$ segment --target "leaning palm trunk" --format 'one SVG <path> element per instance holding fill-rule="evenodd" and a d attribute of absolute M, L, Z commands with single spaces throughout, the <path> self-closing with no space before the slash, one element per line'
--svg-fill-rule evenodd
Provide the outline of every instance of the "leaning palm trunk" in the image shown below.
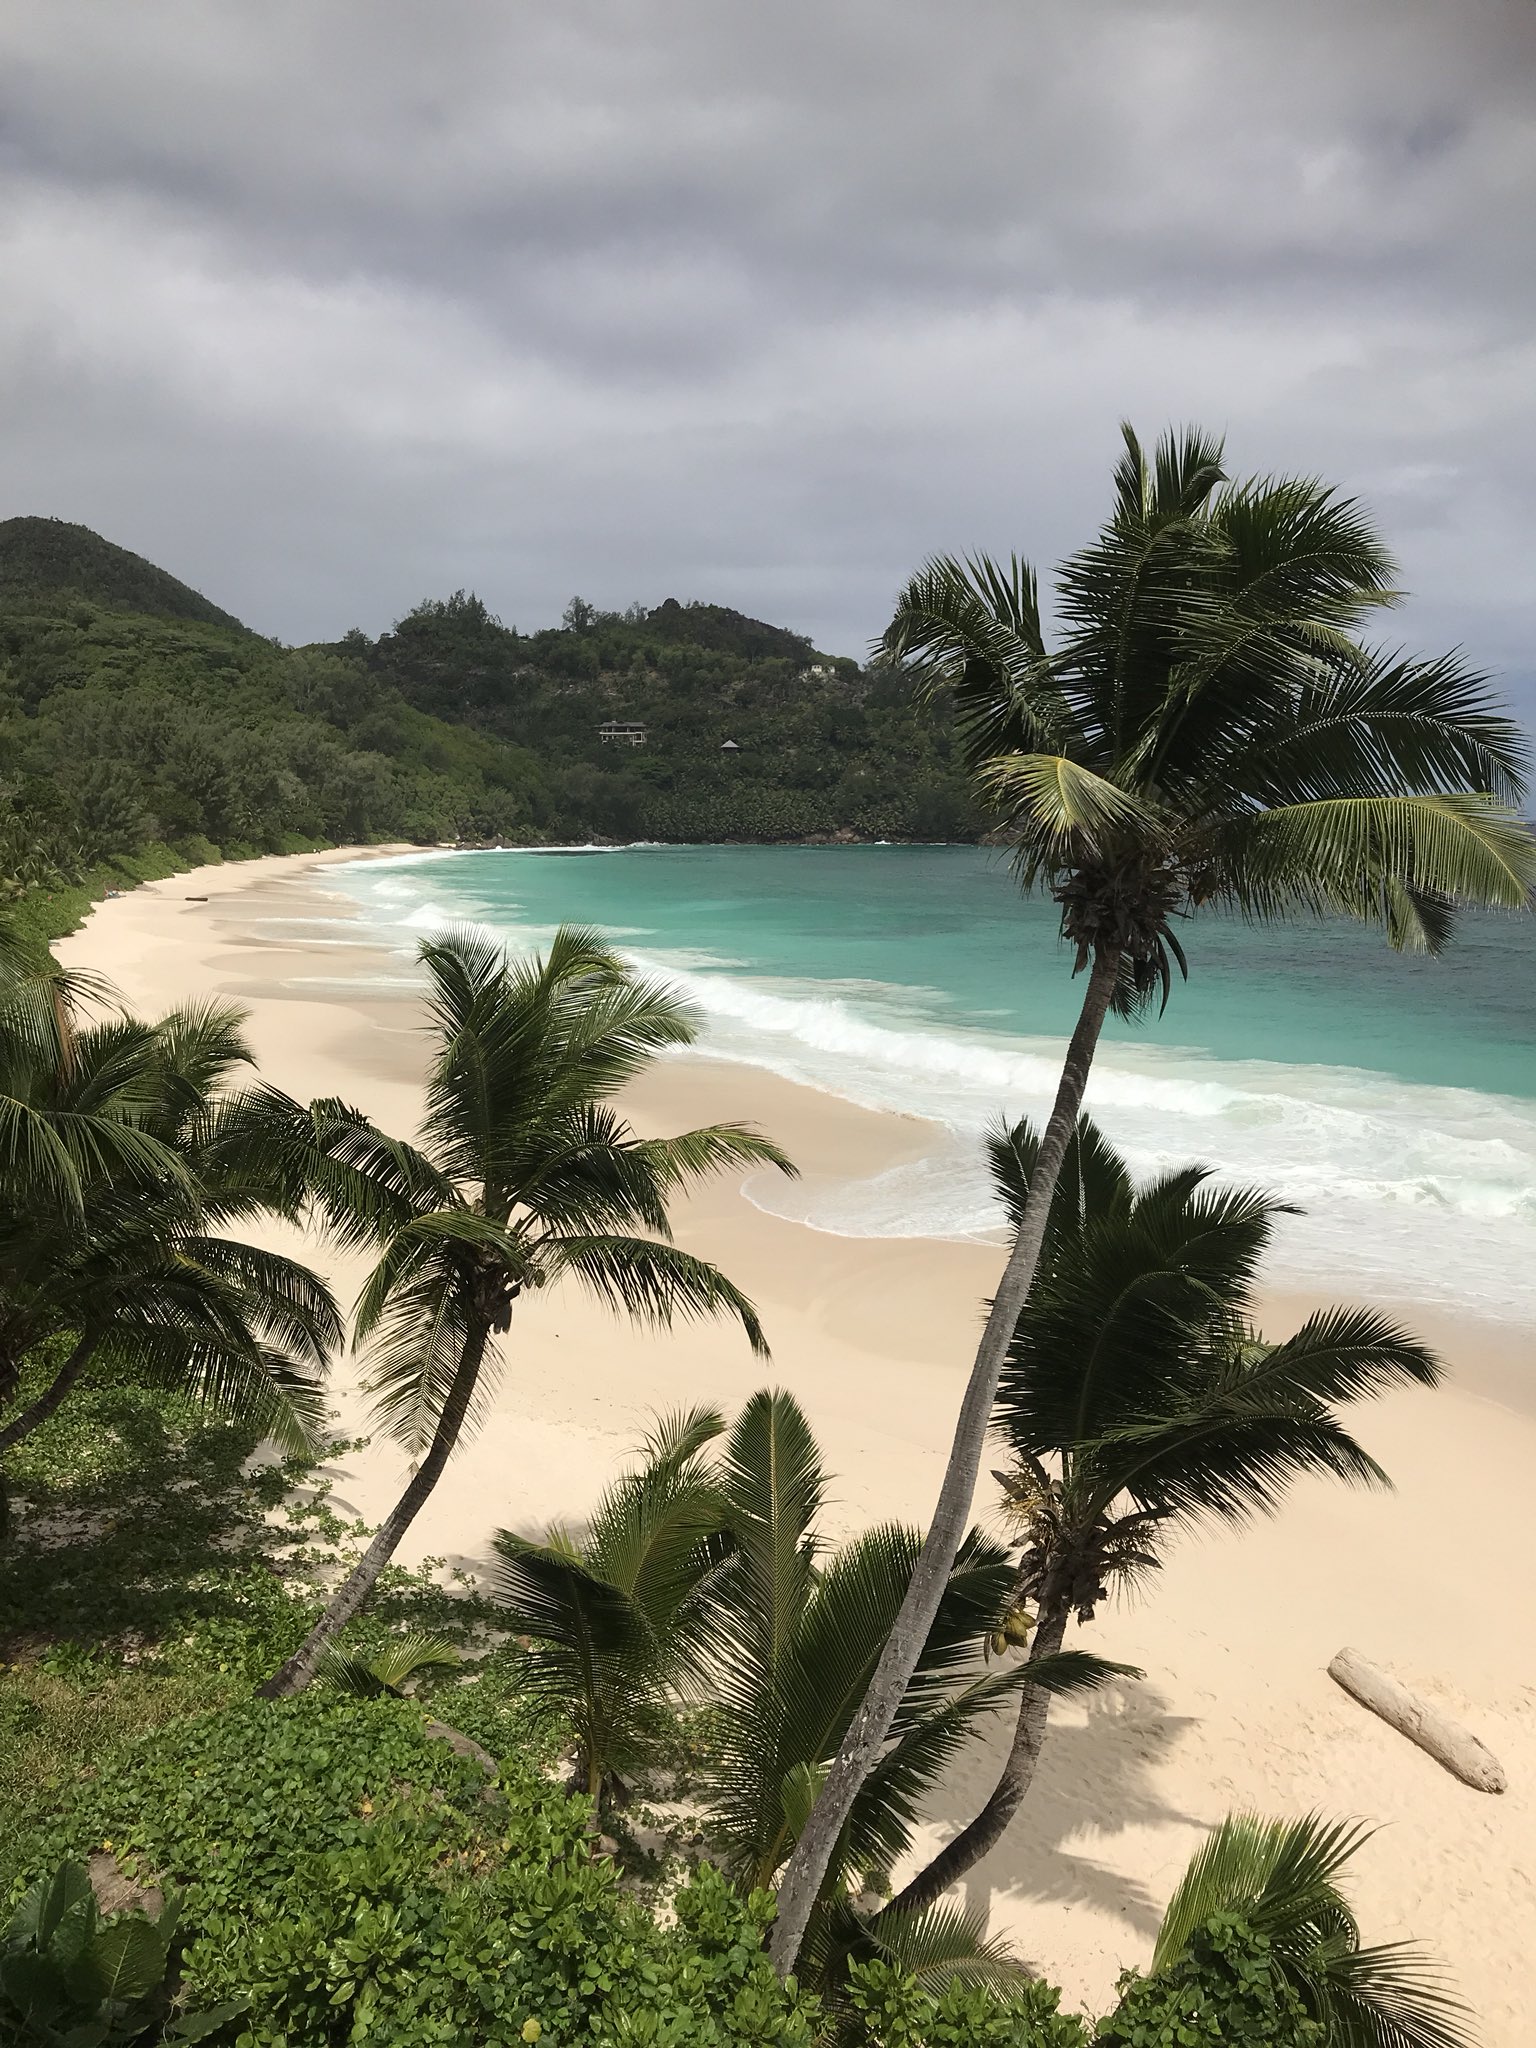
<path fill-rule="evenodd" d="M 483 1321 L 472 1328 L 466 1339 L 453 1383 L 436 1425 L 430 1447 L 396 1505 L 378 1529 L 363 1556 L 336 1592 L 300 1647 L 259 1690 L 259 1697 L 282 1698 L 305 1690 L 315 1678 L 328 1644 L 363 1607 L 378 1577 L 394 1555 L 414 1519 L 434 1489 L 458 1441 L 479 1377 L 490 1330 Z"/>
<path fill-rule="evenodd" d="M 54 1379 L 43 1393 L 0 1431 L 0 1455 L 22 1442 L 53 1415 L 84 1374 L 101 1340 L 102 1333 L 98 1331 L 80 1337 Z"/>
<path fill-rule="evenodd" d="M 308 1684 L 321 1649 L 357 1610 L 441 1475 L 486 1384 L 485 1349 L 525 1288 L 568 1279 L 632 1320 L 663 1328 L 683 1317 L 734 1316 L 758 1353 L 767 1351 L 753 1304 L 717 1269 L 671 1243 L 666 1209 L 672 1194 L 728 1166 L 767 1164 L 793 1171 L 777 1147 L 747 1126 L 720 1125 L 655 1139 L 639 1139 L 607 1100 L 665 1047 L 690 1042 L 692 1022 L 666 990 L 638 980 L 593 934 L 566 927 L 541 959 L 512 963 L 500 949 L 466 933 L 423 944 L 435 1043 L 420 1145 L 394 1139 L 341 1102 L 281 1110 L 284 1148 L 301 1167 L 324 1217 L 349 1246 L 373 1246 L 380 1255 L 357 1301 L 353 1343 L 373 1345 L 368 1391 L 382 1423 L 414 1453 L 432 1428 L 427 1456 L 383 1526 L 302 1647 L 263 1690 L 277 1697 Z"/>
<path fill-rule="evenodd" d="M 885 1911 L 916 1912 L 930 1905 L 991 1850 L 1002 1837 L 1031 1787 L 1045 1738 L 1051 1696 L 1037 1687 L 1028 1687 L 1021 1698 L 1013 1741 L 999 1780 L 981 1813 L 911 1880 Z M 1028 1661 L 1055 1654 L 1061 1647 L 1070 1613 L 1067 1604 L 1058 1602 L 1042 1612 L 1031 1638 Z"/>
<path fill-rule="evenodd" d="M 860 1788 L 886 1740 L 930 1632 L 969 1519 L 983 1449 L 1009 1344 L 1034 1280 L 1055 1187 L 1079 1116 L 1097 1042 L 1119 979 L 1121 950 L 1106 946 L 1095 952 L 1088 984 L 1009 1260 L 990 1310 L 965 1393 L 938 1502 L 906 1596 L 868 1688 L 782 1876 L 770 1951 L 780 1976 L 791 1973 L 833 1853 Z"/>

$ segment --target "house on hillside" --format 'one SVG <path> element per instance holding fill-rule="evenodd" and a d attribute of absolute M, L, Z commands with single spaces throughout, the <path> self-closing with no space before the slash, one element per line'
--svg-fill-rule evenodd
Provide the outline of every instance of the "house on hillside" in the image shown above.
<path fill-rule="evenodd" d="M 597 728 L 598 736 L 601 742 L 626 745 L 633 747 L 647 744 L 648 732 L 644 722 L 608 720 Z"/>
<path fill-rule="evenodd" d="M 720 751 L 732 753 L 739 753 L 741 750 L 737 742 L 732 739 L 727 739 L 722 745 Z"/>

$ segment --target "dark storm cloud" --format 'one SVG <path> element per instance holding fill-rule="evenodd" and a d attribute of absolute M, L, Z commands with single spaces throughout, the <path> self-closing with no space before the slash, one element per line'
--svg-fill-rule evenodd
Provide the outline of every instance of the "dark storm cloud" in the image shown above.
<path fill-rule="evenodd" d="M 703 594 L 806 626 L 825 644 L 856 650 L 879 625 L 897 579 L 931 547 L 1018 546 L 1046 561 L 1076 538 L 1101 505 L 1117 418 L 1199 417 L 1226 429 L 1237 466 L 1319 469 L 1376 504 L 1417 595 L 1399 628 L 1526 671 L 1533 612 L 1527 541 L 1536 511 L 1531 197 L 1536 188 L 1536 13 L 1526 1 L 1360 0 L 1337 4 L 808 0 L 766 8 L 719 0 L 533 5 L 141 0 L 131 8 L 32 0 L 0 17 L 0 222 L 9 504 L 80 518 L 155 556 L 264 628 L 292 638 L 384 623 L 420 595 L 468 582 L 520 623 L 549 620 L 573 588 L 604 602 Z"/>

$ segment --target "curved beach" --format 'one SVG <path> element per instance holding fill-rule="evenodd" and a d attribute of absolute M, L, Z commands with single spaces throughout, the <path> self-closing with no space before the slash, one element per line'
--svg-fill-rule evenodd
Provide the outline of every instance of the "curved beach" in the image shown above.
<path fill-rule="evenodd" d="M 1536 1599 L 1526 1501 L 1536 1462 L 1536 1392 L 1529 1331 L 1402 1309 L 1454 1368 L 1451 1386 L 1373 1404 L 1359 1433 L 1397 1481 L 1390 1496 L 1304 1484 L 1273 1523 L 1182 1544 L 1140 1604 L 1100 1614 L 1091 1646 L 1146 1670 L 1080 1706 L 1061 1706 L 1032 1799 L 1014 1833 L 966 1882 L 967 1902 L 1062 1984 L 1068 2001 L 1103 2008 L 1121 1968 L 1145 1959 L 1168 1890 L 1207 1826 L 1232 1809 L 1359 1816 L 1384 1830 L 1357 1860 L 1354 1891 L 1369 1941 L 1417 1934 L 1441 1952 L 1496 2048 L 1526 2040 L 1536 1951 Z M 652 1410 L 705 1399 L 731 1409 L 767 1377 L 792 1388 L 812 1416 L 836 1479 L 836 1514 L 849 1528 L 888 1515 L 927 1516 L 996 1253 L 973 1243 L 835 1237 L 771 1214 L 722 1183 L 682 1213 L 681 1242 L 716 1259 L 758 1302 L 775 1355 L 767 1370 L 723 1327 L 645 1338 L 564 1291 L 519 1306 L 493 1415 L 419 1519 L 403 1553 L 476 1568 L 492 1530 L 580 1517 Z M 224 994 L 246 1005 L 263 1076 L 298 1095 L 342 1094 L 402 1132 L 415 1122 L 422 1050 L 409 991 L 377 987 L 388 956 L 291 921 L 349 916 L 324 872 L 340 855 L 276 858 L 182 875 L 101 905 L 58 955 L 108 975 L 144 1013 L 191 995 Z M 872 1174 L 915 1154 L 922 1128 L 745 1066 L 693 1059 L 661 1065 L 630 1092 L 634 1121 L 655 1132 L 729 1116 L 760 1123 L 812 1178 Z M 1472 1792 L 1342 1694 L 1324 1668 L 1349 1643 L 1477 1733 L 1507 1768 L 1510 1790 L 1499 1798 Z M 379 1441 L 338 1470 L 337 1498 L 363 1517 L 377 1517 L 398 1490 L 400 1457 Z M 969 1817 L 991 1782 L 991 1759 L 976 1755 L 948 1781 L 930 1819 L 933 1843 Z M 362 1431 L 354 1362 L 344 1361 L 335 1382 L 343 1428 Z M 1318 1303 L 1292 1292 L 1268 1304 L 1268 1333 L 1281 1334 Z M 358 1275 L 325 1256 L 344 1294 Z"/>

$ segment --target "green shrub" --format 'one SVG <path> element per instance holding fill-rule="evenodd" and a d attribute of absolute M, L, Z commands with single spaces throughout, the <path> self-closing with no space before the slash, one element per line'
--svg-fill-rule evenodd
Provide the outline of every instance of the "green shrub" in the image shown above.
<path fill-rule="evenodd" d="M 848 1997 L 856 2017 L 846 2039 L 871 2048 L 1085 2048 L 1089 2037 L 1081 2019 L 1059 2012 L 1060 1993 L 1043 1981 L 1023 1980 L 1006 1988 L 955 1980 L 941 1990 L 930 1990 L 882 1960 L 851 1966 Z"/>
<path fill-rule="evenodd" d="M 85 1866 L 67 1861 L 37 1881 L 21 1898 L 0 1937 L 0 2017 L 5 2040 L 35 2048 L 108 2048 L 139 2041 L 152 2033 L 158 2041 L 182 2042 L 206 2038 L 237 2016 L 243 2001 L 198 2014 L 172 2018 L 170 1984 L 177 1934 L 177 1909 L 167 1901 L 154 1916 L 134 1910 L 102 1916 Z"/>
<path fill-rule="evenodd" d="M 1298 1997 L 1275 1964 L 1268 1939 L 1235 1918 L 1217 1914 L 1195 1936 L 1185 1957 L 1158 1976 L 1143 1978 L 1129 1972 L 1121 1981 L 1121 2004 L 1101 2025 L 1095 2042 L 1119 2048 L 1275 2048 L 1323 2048 L 1324 2030 L 1308 2017 Z"/>
<path fill-rule="evenodd" d="M 776 1982 L 761 1941 L 768 1899 L 739 1900 L 712 1869 L 703 1870 L 677 1899 L 675 1925 L 663 1928 L 621 1891 L 612 1864 L 592 1858 L 586 1801 L 568 1798 L 522 1757 L 508 1758 L 493 1786 L 480 1768 L 427 1736 L 419 1706 L 316 1692 L 277 1704 L 250 1700 L 154 1733 L 120 1750 L 27 1845 L 28 1876 L 97 1849 L 110 1852 L 131 1875 L 175 1889 L 186 1939 L 183 1996 L 197 2006 L 247 1997 L 250 2009 L 228 2036 L 249 2048 L 364 2042 L 380 2047 L 582 2041 L 712 2048 L 761 2043 L 810 2048 L 815 2007 Z"/>

